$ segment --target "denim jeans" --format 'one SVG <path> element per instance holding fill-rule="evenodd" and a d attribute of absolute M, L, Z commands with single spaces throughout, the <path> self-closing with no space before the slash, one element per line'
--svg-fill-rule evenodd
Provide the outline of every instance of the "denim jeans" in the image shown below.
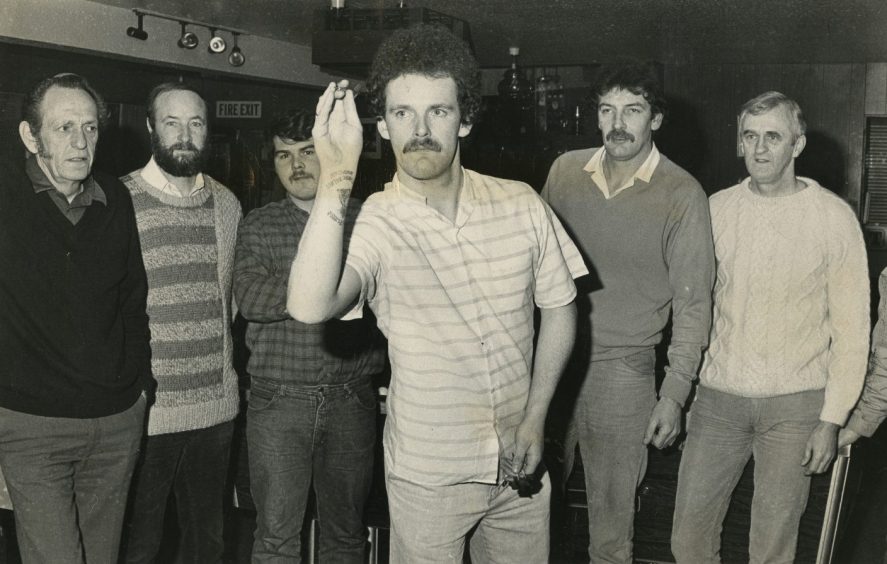
<path fill-rule="evenodd" d="M 646 471 L 647 447 L 643 443 L 644 434 L 656 402 L 655 381 L 655 353 L 653 349 L 647 349 L 624 358 L 592 361 L 580 391 L 576 412 L 576 424 L 585 477 L 589 526 L 589 555 L 592 563 L 601 562 L 631 564 L 633 549 L 633 530 L 636 502 L 636 490 Z"/>
<path fill-rule="evenodd" d="M 146 437 L 133 480 L 123 546 L 125 561 L 129 564 L 154 562 L 163 540 L 165 514 L 171 491 L 174 496 L 180 533 L 178 560 L 190 564 L 219 563 L 224 550 L 223 537 L 223 507 L 229 462 L 230 445 L 233 431 L 233 420 L 207 428 Z"/>
<path fill-rule="evenodd" d="M 363 563 L 367 535 L 363 520 L 364 505 L 372 483 L 377 404 L 369 378 L 359 382 L 338 385 L 306 386 L 289 385 L 255 377 L 251 384 L 247 420 L 247 437 L 252 495 L 257 509 L 257 522 L 252 557 L 254 563 L 279 562 L 300 562 L 300 534 L 312 482 L 316 500 L 320 534 L 318 556 L 321 563 Z"/>
<path fill-rule="evenodd" d="M 121 529 L 129 486 L 143 428 L 145 401 L 143 395 L 126 411 L 110 416 L 91 419 L 79 419 L 36 416 L 0 408 L 0 459 L 13 505 L 19 549 L 24 563 L 63 564 L 68 563 L 113 564 L 117 560 Z"/>
<path fill-rule="evenodd" d="M 530 497 L 520 497 L 518 492 L 508 486 L 478 483 L 465 483 L 443 486 L 424 486 L 403 480 L 387 473 L 386 478 L 391 524 L 390 537 L 390 564 L 462 564 L 467 535 L 474 529 L 470 543 L 471 563 L 476 564 L 512 564 L 516 563 L 539 564 L 548 562 L 550 545 L 549 528 L 551 486 L 548 473 L 542 476 L 542 489 Z"/>
<path fill-rule="evenodd" d="M 732 493 L 750 456 L 755 460 L 749 553 L 751 564 L 792 563 L 795 555 L 799 522 L 806 506 L 810 484 L 801 463 L 808 438 L 816 425 L 823 401 L 823 391 L 819 390 L 766 398 L 746 398 L 699 386 L 688 420 L 688 435 L 680 465 L 672 539 L 672 551 L 678 563 L 693 564 L 719 563 L 722 525 Z"/>

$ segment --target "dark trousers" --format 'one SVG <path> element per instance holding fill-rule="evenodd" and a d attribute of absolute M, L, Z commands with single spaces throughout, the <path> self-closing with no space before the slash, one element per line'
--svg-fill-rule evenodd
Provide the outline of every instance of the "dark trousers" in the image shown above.
<path fill-rule="evenodd" d="M 93 419 L 54 418 L 31 415 L 0 408 L 0 461 L 13 505 L 19 549 L 24 563 L 64 564 L 68 563 L 113 564 L 117 560 L 121 529 L 128 491 L 142 433 L 145 403 L 141 396 L 132 407 L 119 414 Z"/>
<path fill-rule="evenodd" d="M 180 533 L 179 560 L 191 564 L 217 563 L 221 561 L 223 550 L 223 507 L 233 426 L 232 420 L 209 428 L 146 437 L 133 480 L 124 541 L 125 563 L 154 563 L 163 538 L 165 512 L 171 491 L 174 496 Z"/>
<path fill-rule="evenodd" d="M 306 387 L 285 385 L 256 378 L 252 381 L 247 420 L 247 440 L 249 452 L 251 488 L 257 511 L 257 525 L 252 555 L 253 563 L 300 562 L 300 533 L 313 479 L 319 521 L 320 537 L 318 554 L 320 562 L 340 564 L 364 562 L 366 531 L 363 521 L 364 506 L 372 481 L 377 405 L 375 395 L 369 383 Z"/>

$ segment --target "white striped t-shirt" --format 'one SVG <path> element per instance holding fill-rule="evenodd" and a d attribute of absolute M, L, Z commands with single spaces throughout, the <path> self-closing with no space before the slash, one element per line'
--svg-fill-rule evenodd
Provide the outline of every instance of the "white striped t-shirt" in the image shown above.
<path fill-rule="evenodd" d="M 469 482 L 496 482 L 499 453 L 498 435 L 513 429 L 522 419 L 528 396 L 533 355 L 533 307 L 553 308 L 569 304 L 577 295 L 573 279 L 588 273 L 578 251 L 546 203 L 524 183 L 494 178 L 463 169 L 463 183 L 455 223 L 425 204 L 425 198 L 394 180 L 380 193 L 372 195 L 361 208 L 347 253 L 347 262 L 362 278 L 361 302 L 369 303 L 388 342 L 392 376 L 388 399 L 388 419 L 384 440 L 388 473 L 425 486 Z"/>

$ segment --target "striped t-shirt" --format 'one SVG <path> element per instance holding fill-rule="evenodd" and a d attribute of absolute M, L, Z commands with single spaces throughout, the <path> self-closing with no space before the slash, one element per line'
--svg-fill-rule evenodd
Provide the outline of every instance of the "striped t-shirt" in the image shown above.
<path fill-rule="evenodd" d="M 578 251 L 543 200 L 528 185 L 465 171 L 455 223 L 425 204 L 423 196 L 394 181 L 366 201 L 359 216 L 348 248 L 347 262 L 362 278 L 361 302 L 370 304 L 388 341 L 392 373 L 385 438 L 387 471 L 406 480 L 425 485 L 445 485 L 467 482 L 494 483 L 498 476 L 499 438 L 521 422 L 528 397 L 533 356 L 533 307 L 553 308 L 569 304 L 577 293 L 572 279 L 588 273 Z"/>

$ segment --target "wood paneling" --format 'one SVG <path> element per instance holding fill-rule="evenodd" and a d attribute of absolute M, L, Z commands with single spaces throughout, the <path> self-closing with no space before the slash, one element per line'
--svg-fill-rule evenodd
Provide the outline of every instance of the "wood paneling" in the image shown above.
<path fill-rule="evenodd" d="M 736 116 L 741 103 L 769 89 L 783 92 L 800 104 L 808 124 L 808 146 L 797 162 L 798 174 L 812 177 L 840 195 L 858 210 L 861 187 L 861 168 L 865 115 L 887 115 L 887 63 L 847 64 L 714 64 L 668 65 L 665 72 L 666 91 L 676 110 L 659 143 L 664 152 L 693 173 L 709 193 L 728 187 L 746 175 L 744 165 L 736 153 Z"/>

